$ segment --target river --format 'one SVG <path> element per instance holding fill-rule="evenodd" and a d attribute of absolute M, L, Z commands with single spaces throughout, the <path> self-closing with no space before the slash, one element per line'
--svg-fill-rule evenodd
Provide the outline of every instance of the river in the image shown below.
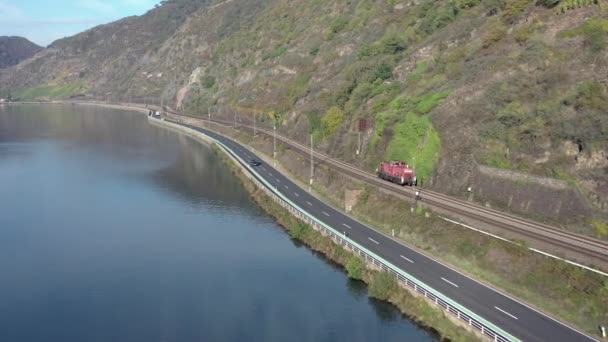
<path fill-rule="evenodd" d="M 0 114 L 0 341 L 160 341 L 433 341 L 437 338 L 405 318 L 391 305 L 369 299 L 365 285 L 348 279 L 342 270 L 293 240 L 266 214 L 257 207 L 243 188 L 208 147 L 190 139 L 148 124 L 143 114 L 89 106 L 51 105 L 1 105 Z"/>

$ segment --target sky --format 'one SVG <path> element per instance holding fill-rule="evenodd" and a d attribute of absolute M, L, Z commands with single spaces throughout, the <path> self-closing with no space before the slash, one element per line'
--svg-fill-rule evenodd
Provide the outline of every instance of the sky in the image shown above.
<path fill-rule="evenodd" d="M 100 24 L 108 23 L 127 16 L 143 14 L 161 1 L 158 0 L 0 0 L 0 36 L 22 36 L 42 46 L 46 46 L 57 39 L 73 35 Z"/>

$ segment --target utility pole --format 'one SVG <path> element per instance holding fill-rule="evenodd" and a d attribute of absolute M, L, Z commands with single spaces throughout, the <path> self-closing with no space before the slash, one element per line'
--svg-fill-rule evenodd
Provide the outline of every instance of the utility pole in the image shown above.
<path fill-rule="evenodd" d="M 360 152 L 361 144 L 361 133 L 359 130 L 358 135 L 358 142 L 357 147 L 356 154 L 359 155 L 361 151 Z"/>
<path fill-rule="evenodd" d="M 211 128 L 211 124 L 210 113 L 210 106 L 208 106 L 208 125 L 209 129 Z"/>
<path fill-rule="evenodd" d="M 276 122 L 274 122 L 273 125 L 273 163 L 276 168 Z"/>
<path fill-rule="evenodd" d="M 310 177 L 309 188 L 309 192 L 311 192 L 312 188 L 313 181 L 314 175 L 314 161 L 313 142 L 313 135 L 311 131 L 310 138 Z"/>

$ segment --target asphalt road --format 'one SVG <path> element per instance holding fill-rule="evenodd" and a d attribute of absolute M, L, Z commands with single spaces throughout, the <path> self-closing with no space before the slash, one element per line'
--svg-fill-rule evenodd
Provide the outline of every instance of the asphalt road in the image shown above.
<path fill-rule="evenodd" d="M 437 261 L 428 257 L 357 221 L 313 196 L 284 176 L 272 166 L 263 162 L 255 168 L 258 173 L 293 202 L 321 221 L 339 231 L 345 232 L 348 237 L 461 305 L 523 341 L 598 341 L 559 322 L 464 275 Z M 229 138 L 203 128 L 166 120 L 203 133 L 224 144 L 245 161 L 255 158 L 261 161 L 259 157 L 242 145 Z"/>

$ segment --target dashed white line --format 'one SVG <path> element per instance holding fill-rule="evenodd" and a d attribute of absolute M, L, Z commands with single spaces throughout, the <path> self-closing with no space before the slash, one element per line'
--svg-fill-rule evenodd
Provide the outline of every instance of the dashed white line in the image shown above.
<path fill-rule="evenodd" d="M 378 244 L 380 243 L 375 240 L 369 237 L 368 238 L 369 240 L 377 244 Z"/>
<path fill-rule="evenodd" d="M 275 178 L 278 183 L 280 183 L 280 180 L 277 178 Z"/>
<path fill-rule="evenodd" d="M 410 259 L 402 255 L 400 255 L 400 257 L 407 261 L 411 263 L 413 263 L 415 262 Z"/>
<path fill-rule="evenodd" d="M 494 308 L 503 313 L 517 320 L 519 319 L 515 316 L 500 308 L 496 306 Z"/>
<path fill-rule="evenodd" d="M 347 227 L 347 228 L 351 229 L 353 228 L 348 225 L 344 223 L 343 222 L 343 226 Z"/>
<path fill-rule="evenodd" d="M 287 189 L 288 189 L 288 186 L 286 185 L 283 186 Z"/>
<path fill-rule="evenodd" d="M 329 217 L 330 215 L 327 213 L 323 211 L 323 214 Z"/>
<path fill-rule="evenodd" d="M 311 203 L 307 201 L 306 203 L 310 205 L 311 207 L 312 205 L 312 203 Z"/>
<path fill-rule="evenodd" d="M 300 196 L 298 193 L 294 193 L 295 196 L 298 197 Z"/>
<path fill-rule="evenodd" d="M 260 168 L 266 172 L 266 169 L 264 167 Z"/>
<path fill-rule="evenodd" d="M 442 280 L 453 286 L 457 288 L 459 287 L 458 285 L 442 277 L 441 278 Z"/>

